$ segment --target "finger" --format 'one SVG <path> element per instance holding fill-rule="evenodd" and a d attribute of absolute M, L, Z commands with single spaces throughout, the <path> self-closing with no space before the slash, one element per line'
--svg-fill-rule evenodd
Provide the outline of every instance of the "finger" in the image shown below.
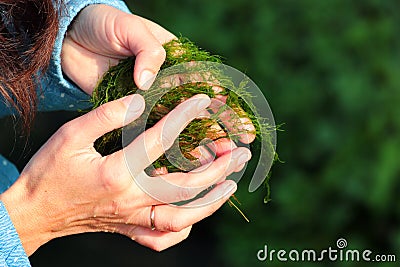
<path fill-rule="evenodd" d="M 62 127 L 62 130 L 66 136 L 78 146 L 86 146 L 90 145 L 92 146 L 95 140 L 106 133 L 123 126 L 137 119 L 142 113 L 145 106 L 143 97 L 136 94 L 134 95 L 130 95 L 117 100 L 106 103 L 84 115 L 77 118 L 69 122 Z"/>
<path fill-rule="evenodd" d="M 206 168 L 201 167 L 189 173 L 168 173 L 170 174 L 151 177 L 145 175 L 144 172 L 135 176 L 135 181 L 147 195 L 145 202 L 149 205 L 171 203 L 176 203 L 182 201 L 187 201 L 193 199 L 209 187 L 224 180 L 241 165 L 249 160 L 251 156 L 250 151 L 246 148 L 241 147 L 236 149 L 231 153 L 225 154 L 213 162 Z"/>
<path fill-rule="evenodd" d="M 239 141 L 244 144 L 248 144 L 252 143 L 255 139 L 256 135 L 256 131 L 254 126 L 252 122 L 245 112 L 241 107 L 237 106 L 233 108 L 228 110 L 227 110 L 221 114 L 220 118 L 223 122 L 225 126 L 231 134 L 238 135 Z M 234 119 L 230 120 L 228 118 L 236 117 L 234 116 L 239 116 Z"/>
<path fill-rule="evenodd" d="M 140 173 L 169 149 L 181 132 L 191 120 L 197 117 L 199 113 L 209 105 L 210 101 L 209 97 L 205 95 L 197 95 L 180 104 L 152 127 L 140 135 L 131 143 L 121 151 L 112 157 L 114 157 L 121 162 L 121 160 L 126 160 L 130 171 L 133 176 Z"/>
<path fill-rule="evenodd" d="M 178 232 L 170 232 L 152 231 L 151 229 L 143 227 L 139 227 L 135 228 L 133 232 L 129 233 L 129 229 L 127 235 L 140 244 L 159 252 L 179 243 L 184 240 L 188 237 L 191 230 L 191 226 L 188 227 Z"/>
<path fill-rule="evenodd" d="M 208 164 L 213 161 L 216 157 L 219 157 L 227 153 L 232 152 L 233 149 L 237 148 L 236 144 L 230 139 L 228 138 L 223 138 L 212 141 L 212 142 L 205 145 L 196 147 L 195 149 L 188 153 L 192 156 L 195 157 L 202 166 Z"/>
<path fill-rule="evenodd" d="M 210 150 L 206 147 L 208 146 L 199 146 L 197 147 L 188 153 L 195 158 L 197 159 L 195 161 L 199 162 L 199 163 L 203 166 L 211 162 L 215 159 L 216 156 L 210 148 Z"/>
<path fill-rule="evenodd" d="M 200 146 L 196 148 L 189 153 L 199 161 L 202 166 L 206 165 L 210 163 L 216 159 L 216 158 L 228 153 L 232 152 L 233 149 L 237 148 L 236 144 L 231 140 L 227 138 L 222 138 L 214 141 L 204 146 Z M 156 168 L 151 172 L 150 176 L 158 176 L 168 174 L 168 170 L 166 166 L 161 166 L 163 167 Z M 238 167 L 235 171 L 238 172 L 244 167 L 245 163 Z"/>
<path fill-rule="evenodd" d="M 168 174 L 168 169 L 164 166 L 159 168 L 154 169 L 151 173 L 151 176 L 157 176 L 161 175 Z"/>
<path fill-rule="evenodd" d="M 230 135 L 234 135 L 238 136 L 240 141 L 245 144 L 248 144 L 254 141 L 256 131 L 254 126 L 244 110 L 241 107 L 237 106 L 235 107 L 231 107 L 226 109 L 217 116 L 221 122 L 227 129 Z M 213 98 L 210 105 L 210 109 L 215 113 L 218 113 L 220 109 L 226 107 L 227 96 L 216 96 L 216 98 Z"/>
<path fill-rule="evenodd" d="M 189 152 L 188 153 L 193 157 L 194 157 L 197 164 L 199 163 L 203 166 L 211 162 L 216 158 L 217 154 L 217 148 L 214 144 L 214 140 L 218 140 L 218 138 L 226 137 L 226 134 L 219 125 L 219 124 L 211 122 L 201 126 L 204 127 L 206 131 L 206 137 L 200 141 L 198 146 Z M 202 115 L 202 118 L 207 118 L 208 114 L 209 115 L 206 109 Z"/>
<path fill-rule="evenodd" d="M 222 139 L 218 139 L 209 144 L 208 145 L 209 148 L 214 152 L 217 157 L 219 157 L 224 154 L 233 151 L 231 150 L 237 147 L 236 145 L 231 139 L 227 138 L 220 138 Z"/>
<path fill-rule="evenodd" d="M 212 88 L 215 94 L 215 98 L 212 99 L 210 107 L 209 107 L 212 112 L 216 114 L 220 113 L 218 117 L 221 122 L 226 128 L 231 136 L 236 135 L 241 142 L 245 144 L 248 144 L 254 141 L 256 136 L 256 130 L 251 120 L 241 106 L 234 106 L 226 108 L 227 95 L 220 95 L 227 91 L 220 86 L 214 86 Z M 192 73 L 173 75 L 163 78 L 160 82 L 162 88 L 173 88 L 183 84 L 199 82 L 213 85 L 213 78 L 208 72 L 203 73 Z M 221 109 L 225 109 L 222 113 Z"/>
<path fill-rule="evenodd" d="M 155 76 L 159 70 L 165 59 L 166 54 L 162 45 L 155 37 L 145 24 L 141 17 L 133 15 L 125 17 L 121 22 L 120 30 L 117 34 L 118 39 L 135 55 L 134 80 L 136 84 L 140 89 L 145 90 L 149 89 L 155 78 Z"/>
<path fill-rule="evenodd" d="M 179 232 L 191 225 L 211 215 L 225 203 L 232 194 L 236 191 L 237 187 L 235 182 L 228 180 L 216 186 L 212 191 L 211 191 L 203 197 L 189 204 L 191 208 L 173 207 L 175 206 L 166 205 L 156 206 L 155 211 L 155 216 L 154 220 L 155 226 L 158 231 Z M 194 206 L 198 207 L 193 208 Z"/>
<path fill-rule="evenodd" d="M 211 163 L 209 166 L 203 166 L 188 173 L 171 173 L 155 177 L 148 177 L 147 179 L 142 177 L 137 177 L 137 182 L 146 186 L 147 193 L 152 197 L 157 200 L 157 203 L 176 203 L 181 201 L 185 201 L 193 199 L 206 189 L 213 185 L 223 181 L 231 174 L 250 159 L 251 155 L 250 151 L 246 148 L 240 147 L 242 148 L 237 148 L 231 153 L 225 154 Z M 154 200 L 148 204 L 155 204 Z"/>

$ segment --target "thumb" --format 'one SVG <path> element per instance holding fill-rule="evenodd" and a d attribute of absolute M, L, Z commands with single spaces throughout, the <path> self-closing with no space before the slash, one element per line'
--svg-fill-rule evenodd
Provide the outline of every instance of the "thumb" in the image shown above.
<path fill-rule="evenodd" d="M 149 88 L 154 80 L 156 75 L 164 61 L 166 56 L 166 53 L 160 41 L 156 38 L 148 27 L 143 19 L 135 15 L 131 15 L 129 16 L 125 16 L 116 24 L 117 32 L 116 30 L 117 39 L 135 55 L 135 64 L 133 76 L 136 84 L 140 89 L 145 90 Z"/>
<path fill-rule="evenodd" d="M 70 122 L 65 125 L 69 133 L 72 133 L 74 137 L 72 141 L 78 146 L 86 146 L 94 143 L 95 140 L 106 133 L 118 128 L 120 128 L 130 123 L 136 119 L 142 114 L 145 107 L 145 103 L 143 97 L 137 94 L 134 94 L 109 102 Z"/>

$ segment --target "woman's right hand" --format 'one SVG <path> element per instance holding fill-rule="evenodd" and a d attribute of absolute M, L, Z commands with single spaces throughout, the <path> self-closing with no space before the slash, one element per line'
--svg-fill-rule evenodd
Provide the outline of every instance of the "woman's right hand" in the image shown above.
<path fill-rule="evenodd" d="M 133 95 L 110 102 L 62 126 L 35 155 L 24 169 L 16 183 L 0 196 L 7 209 L 20 237 L 26 253 L 30 255 L 39 247 L 50 240 L 58 237 L 77 233 L 102 231 L 119 233 L 127 236 L 141 244 L 158 251 L 165 249 L 181 241 L 187 237 L 193 224 L 215 212 L 230 196 L 236 189 L 236 183 L 224 179 L 231 173 L 238 170 L 252 156 L 247 148 L 235 148 L 222 154 L 205 169 L 197 172 L 164 174 L 160 177 L 183 187 L 180 191 L 175 192 L 174 201 L 187 200 L 194 197 L 193 192 L 183 188 L 217 183 L 214 189 L 204 196 L 200 201 L 209 199 L 210 204 L 194 208 L 181 208 L 160 202 L 143 192 L 135 182 L 125 162 L 123 150 L 103 157 L 93 148 L 94 141 L 103 134 L 133 121 L 140 116 L 144 108 L 144 99 L 138 95 Z M 143 170 L 161 155 L 173 142 L 187 123 L 199 115 L 210 103 L 210 99 L 204 95 L 198 95 L 180 104 L 161 121 L 134 140 L 126 149 L 136 152 L 135 170 Z M 156 230 L 151 230 L 150 214 L 152 205 L 156 205 L 154 222 Z M 163 124 L 168 118 L 168 124 Z"/>

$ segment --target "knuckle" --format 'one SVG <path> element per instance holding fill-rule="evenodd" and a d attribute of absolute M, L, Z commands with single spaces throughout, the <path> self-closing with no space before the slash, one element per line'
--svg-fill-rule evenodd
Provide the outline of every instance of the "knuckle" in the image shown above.
<path fill-rule="evenodd" d="M 94 110 L 94 114 L 98 122 L 102 125 L 108 126 L 109 125 L 114 125 L 116 122 L 116 120 L 119 120 L 125 109 L 124 105 L 123 104 L 119 102 L 115 102 L 112 106 L 108 104 L 101 105 L 101 106 Z"/>
<path fill-rule="evenodd" d="M 101 187 L 107 192 L 111 192 L 114 191 L 114 186 L 115 188 L 114 181 L 114 180 L 112 176 L 112 172 L 110 175 L 110 172 L 106 171 L 101 171 L 100 174 Z"/>
<path fill-rule="evenodd" d="M 109 108 L 109 106 L 107 105 L 103 105 L 96 109 L 95 110 L 95 115 L 98 121 L 102 124 L 107 125 L 113 122 L 114 116 L 115 118 L 115 113 L 113 109 Z"/>
<path fill-rule="evenodd" d="M 165 49 L 161 46 L 161 44 L 155 48 L 152 52 L 152 55 L 156 58 L 163 62 L 166 58 L 166 53 Z"/>
<path fill-rule="evenodd" d="M 115 171 L 114 169 L 102 168 L 101 169 L 99 176 L 100 175 L 99 180 L 100 178 L 100 183 L 101 187 L 105 192 L 109 192 L 113 193 L 122 191 L 124 188 L 123 179 L 118 179 L 118 175 Z"/>
<path fill-rule="evenodd" d="M 76 131 L 76 127 L 72 120 L 71 121 L 66 123 L 59 128 L 56 133 L 58 139 L 62 142 L 64 143 L 69 141 L 79 133 L 79 131 Z"/>
<path fill-rule="evenodd" d="M 159 141 L 161 146 L 165 148 L 163 149 L 169 149 L 174 143 L 176 139 L 175 135 L 170 131 L 166 130 L 168 128 L 166 127 L 162 127 L 164 128 L 160 135 Z"/>
<path fill-rule="evenodd" d="M 176 136 L 171 131 L 170 127 L 165 124 L 162 124 L 152 128 L 146 131 L 147 133 L 145 134 L 147 134 L 146 138 L 151 138 L 152 142 L 154 142 L 154 146 L 158 148 L 163 148 L 163 152 L 164 152 L 172 146 L 176 139 Z"/>
<path fill-rule="evenodd" d="M 146 129 L 145 135 L 146 143 L 151 144 L 150 147 L 155 148 L 157 148 L 159 151 L 162 147 L 164 149 L 162 150 L 164 153 L 167 148 L 164 148 L 164 146 L 162 130 L 161 130 L 157 127 L 153 127 L 147 130 Z"/>
<path fill-rule="evenodd" d="M 58 137 L 59 138 L 63 139 L 68 138 L 68 137 L 70 134 L 70 128 L 74 125 L 70 123 L 72 122 L 68 122 L 66 123 L 59 128 L 56 133 Z"/>
<path fill-rule="evenodd" d="M 179 189 L 178 197 L 178 201 L 183 201 L 191 199 L 193 197 L 192 190 L 189 188 L 183 187 Z"/>

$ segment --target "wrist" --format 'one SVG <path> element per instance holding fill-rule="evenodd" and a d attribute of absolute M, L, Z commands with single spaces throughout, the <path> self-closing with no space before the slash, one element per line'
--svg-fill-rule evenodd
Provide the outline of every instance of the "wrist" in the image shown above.
<path fill-rule="evenodd" d="M 2 201 L 15 228 L 25 252 L 29 256 L 33 254 L 39 247 L 53 239 L 58 237 L 90 231 L 85 225 L 84 215 L 76 214 L 77 210 L 85 210 L 59 205 L 51 196 L 51 192 L 44 190 L 31 190 L 28 184 L 29 179 L 24 179 L 23 175 L 6 191 L 0 195 L 0 201 Z"/>
<path fill-rule="evenodd" d="M 34 201 L 32 201 L 21 183 L 19 178 L 7 191 L 0 195 L 0 201 L 2 201 L 4 205 L 20 239 L 22 245 L 27 255 L 30 256 L 38 248 L 43 244 L 47 242 L 51 239 L 50 234 L 45 231 L 41 226 L 41 216 L 37 216 L 37 208 L 34 207 Z"/>

